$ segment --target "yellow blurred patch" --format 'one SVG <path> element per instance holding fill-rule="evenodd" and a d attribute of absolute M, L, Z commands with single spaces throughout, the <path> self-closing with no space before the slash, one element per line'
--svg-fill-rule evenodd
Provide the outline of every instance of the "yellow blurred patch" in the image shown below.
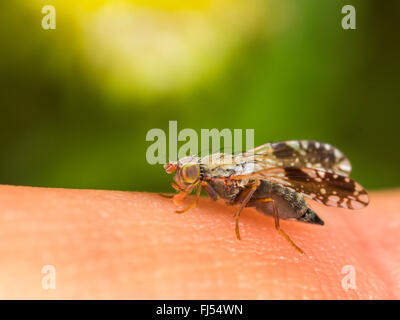
<path fill-rule="evenodd" d="M 268 1 L 262 0 L 222 0 L 194 1 L 162 0 L 112 1 L 85 0 L 81 1 L 52 1 L 57 11 L 58 28 L 65 28 L 65 22 L 76 28 L 82 47 L 82 58 L 93 76 L 94 81 L 101 86 L 101 92 L 107 92 L 121 96 L 130 96 L 148 99 L 157 99 L 167 94 L 178 94 L 195 89 L 198 85 L 214 80 L 229 64 L 230 58 L 250 39 L 259 34 L 264 34 L 268 23 L 266 5 Z"/>

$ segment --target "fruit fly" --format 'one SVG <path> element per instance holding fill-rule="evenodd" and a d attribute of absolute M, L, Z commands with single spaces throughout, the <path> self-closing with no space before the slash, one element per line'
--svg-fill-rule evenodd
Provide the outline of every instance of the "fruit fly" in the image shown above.
<path fill-rule="evenodd" d="M 236 237 L 240 240 L 239 223 L 240 215 L 244 207 L 254 207 L 263 214 L 273 216 L 276 230 L 296 249 L 301 253 L 303 252 L 280 227 L 279 219 L 289 219 L 314 224 L 325 224 L 308 205 L 304 196 L 328 206 L 351 209 L 360 209 L 368 205 L 369 199 L 367 192 L 361 185 L 350 178 L 351 166 L 349 161 L 341 151 L 329 144 L 320 142 L 304 140 L 292 140 L 265 144 L 244 153 L 234 154 L 215 153 L 204 157 L 189 156 L 167 164 L 164 167 L 167 173 L 176 172 L 174 178 L 175 183 L 171 183 L 172 187 L 179 192 L 173 196 L 173 202 L 177 205 L 182 205 L 184 198 L 196 190 L 195 201 L 185 209 L 175 211 L 179 213 L 183 213 L 197 205 L 203 188 L 214 201 L 221 197 L 229 205 L 240 205 L 234 216 Z"/>

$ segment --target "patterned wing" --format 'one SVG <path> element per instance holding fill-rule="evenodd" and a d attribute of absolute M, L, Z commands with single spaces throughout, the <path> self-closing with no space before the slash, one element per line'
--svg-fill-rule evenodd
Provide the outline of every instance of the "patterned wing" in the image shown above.
<path fill-rule="evenodd" d="M 277 167 L 259 171 L 249 175 L 243 176 L 235 176 L 230 179 L 259 179 L 282 185 L 302 194 L 318 202 L 328 206 L 352 209 L 361 209 L 368 205 L 369 199 L 367 192 L 360 184 L 348 177 L 329 172 L 324 171 L 311 168 L 285 167 Z"/>
<path fill-rule="evenodd" d="M 329 144 L 320 142 L 304 140 L 294 140 L 272 143 L 268 143 L 258 147 L 243 154 L 243 158 L 250 158 L 254 159 L 255 167 L 255 171 L 273 167 L 287 167 L 312 168 L 348 177 L 351 171 L 351 166 L 350 162 L 347 158 L 341 151 Z"/>

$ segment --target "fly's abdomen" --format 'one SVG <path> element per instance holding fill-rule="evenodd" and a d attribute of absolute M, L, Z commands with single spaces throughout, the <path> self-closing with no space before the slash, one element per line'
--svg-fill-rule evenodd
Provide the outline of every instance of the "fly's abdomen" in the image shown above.
<path fill-rule="evenodd" d="M 302 194 L 296 192 L 288 188 L 262 180 L 260 185 L 254 194 L 250 203 L 249 206 L 255 207 L 258 211 L 271 216 L 273 215 L 273 206 L 272 202 L 253 201 L 256 200 L 267 199 L 269 198 L 273 200 L 278 212 L 279 218 L 284 219 L 293 219 L 304 222 L 323 225 L 323 222 L 312 209 L 309 208 Z"/>

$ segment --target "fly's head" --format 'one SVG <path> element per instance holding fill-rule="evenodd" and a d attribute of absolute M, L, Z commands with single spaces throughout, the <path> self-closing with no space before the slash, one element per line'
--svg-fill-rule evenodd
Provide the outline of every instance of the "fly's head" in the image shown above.
<path fill-rule="evenodd" d="M 187 195 L 191 193 L 194 189 L 201 181 L 201 171 L 199 161 L 199 159 L 191 156 L 180 159 L 176 162 L 171 162 L 164 165 L 164 167 L 167 173 L 171 173 L 175 172 L 174 181 L 176 183 L 171 185 L 177 190 L 181 192 L 175 196 L 174 199 L 175 204 L 180 205 L 185 197 Z"/>

